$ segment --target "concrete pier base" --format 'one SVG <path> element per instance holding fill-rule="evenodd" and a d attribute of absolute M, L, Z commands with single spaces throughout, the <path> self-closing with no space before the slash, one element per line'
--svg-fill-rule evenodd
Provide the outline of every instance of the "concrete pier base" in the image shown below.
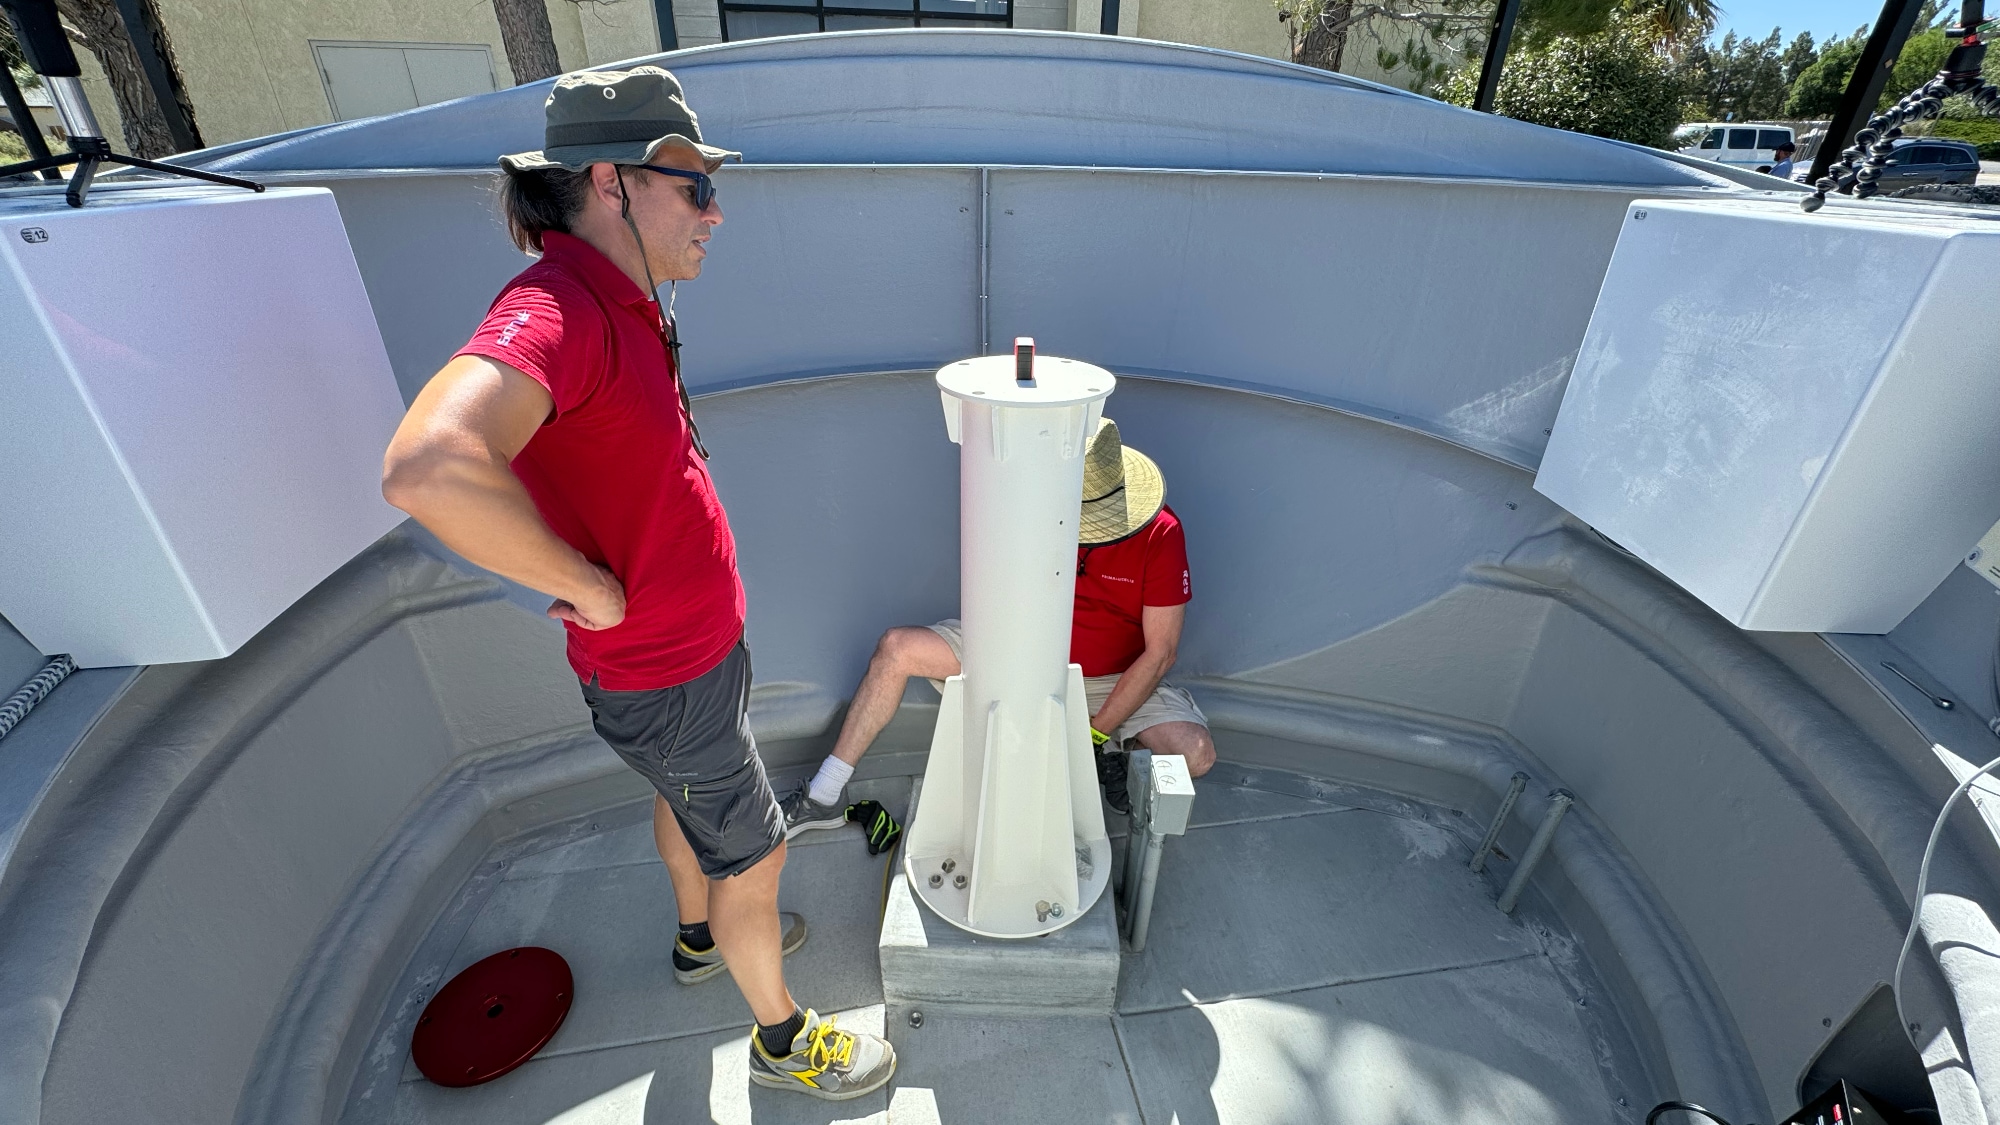
<path fill-rule="evenodd" d="M 894 1008 L 936 1008 L 1030 1015 L 1110 1014 L 1114 1008 L 1120 965 L 1120 945 L 1112 895 L 1107 891 L 1082 919 L 1048 936 L 1022 939 L 985 938 L 960 930 L 921 905 L 899 870 L 890 888 L 878 948 L 885 1001 Z M 911 798 L 913 820 L 920 793 L 921 785 Z"/>

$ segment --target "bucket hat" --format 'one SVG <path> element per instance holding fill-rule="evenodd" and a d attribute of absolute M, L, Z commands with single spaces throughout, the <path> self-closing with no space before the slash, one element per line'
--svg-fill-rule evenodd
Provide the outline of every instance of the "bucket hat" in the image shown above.
<path fill-rule="evenodd" d="M 726 160 L 742 154 L 703 143 L 696 115 L 688 108 L 680 83 L 669 71 L 652 65 L 620 70 L 566 73 L 557 80 L 545 104 L 545 145 L 543 150 L 501 156 L 500 165 L 511 173 L 558 167 L 579 172 L 593 163 L 650 164 L 662 149 L 675 146 L 698 154 L 711 174 Z"/>
<path fill-rule="evenodd" d="M 1144 454 L 1123 445 L 1117 424 L 1109 418 L 1102 418 L 1085 452 L 1079 544 L 1083 546 L 1100 546 L 1128 538 L 1149 524 L 1164 506 L 1165 491 L 1164 478 L 1157 464 Z"/>

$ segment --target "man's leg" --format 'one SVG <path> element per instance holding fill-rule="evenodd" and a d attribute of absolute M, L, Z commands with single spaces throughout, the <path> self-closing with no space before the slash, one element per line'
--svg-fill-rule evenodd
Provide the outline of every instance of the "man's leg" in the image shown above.
<path fill-rule="evenodd" d="M 653 809 L 653 824 L 656 847 L 669 872 L 676 899 L 678 919 L 683 928 L 710 921 L 709 880 L 702 872 L 667 802 L 656 794 Z"/>
<path fill-rule="evenodd" d="M 880 639 L 848 711 L 834 749 L 805 788 L 788 796 L 783 802 L 788 837 L 816 828 L 837 828 L 845 824 L 843 794 L 847 782 L 864 753 L 897 712 L 908 680 L 912 675 L 938 679 L 958 674 L 961 665 L 948 641 L 928 627 L 899 627 L 888 630 Z"/>
<path fill-rule="evenodd" d="M 1188 721 L 1169 721 L 1150 726 L 1139 732 L 1136 737 L 1141 745 L 1155 753 L 1182 755 L 1186 760 L 1190 775 L 1198 779 L 1210 770 L 1217 758 L 1210 730 L 1202 724 Z"/>
<path fill-rule="evenodd" d="M 918 676 L 940 680 L 960 673 L 960 662 L 945 639 L 927 627 L 899 627 L 888 630 L 879 640 L 868 669 L 855 694 L 831 755 L 851 767 L 857 765 L 866 750 L 898 711 L 909 677 Z"/>
<path fill-rule="evenodd" d="M 780 877 L 786 857 L 786 845 L 781 841 L 776 849 L 748 870 L 729 878 L 709 880 L 710 931 L 732 975 L 760 1026 L 778 1025 L 792 1018 L 798 1007 L 785 984 L 782 966 L 782 931 L 776 906 Z"/>

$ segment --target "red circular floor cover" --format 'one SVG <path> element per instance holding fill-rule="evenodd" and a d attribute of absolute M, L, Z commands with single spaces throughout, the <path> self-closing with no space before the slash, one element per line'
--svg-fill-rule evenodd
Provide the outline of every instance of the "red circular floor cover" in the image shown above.
<path fill-rule="evenodd" d="M 413 1034 L 412 1053 L 419 1070 L 434 1083 L 448 1087 L 469 1087 L 500 1077 L 528 1061 L 554 1036 L 570 1009 L 574 982 L 567 961 L 551 950 L 539 947 L 518 947 L 488 956 L 454 976 L 427 1005 Z"/>

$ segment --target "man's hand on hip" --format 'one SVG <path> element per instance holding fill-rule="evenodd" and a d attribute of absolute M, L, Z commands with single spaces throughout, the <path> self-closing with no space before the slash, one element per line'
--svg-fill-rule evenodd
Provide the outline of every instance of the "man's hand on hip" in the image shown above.
<path fill-rule="evenodd" d="M 557 599 L 546 612 L 550 617 L 572 623 L 585 630 L 597 631 L 617 625 L 624 619 L 626 612 L 626 596 L 622 584 L 608 568 L 592 565 L 600 579 L 598 583 L 568 599 Z"/>

